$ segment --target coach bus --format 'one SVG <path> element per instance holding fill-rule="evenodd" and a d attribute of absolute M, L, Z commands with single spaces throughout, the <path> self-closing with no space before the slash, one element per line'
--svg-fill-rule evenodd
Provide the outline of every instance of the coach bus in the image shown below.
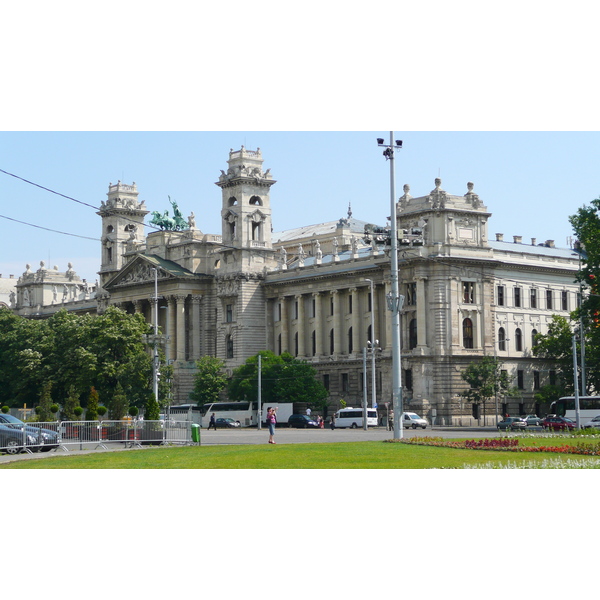
<path fill-rule="evenodd" d="M 581 422 L 591 419 L 600 414 L 600 396 L 579 396 L 580 418 Z M 558 400 L 551 403 L 550 408 L 550 413 L 566 417 L 576 422 L 575 396 L 569 396 L 567 397 L 562 397 Z"/>

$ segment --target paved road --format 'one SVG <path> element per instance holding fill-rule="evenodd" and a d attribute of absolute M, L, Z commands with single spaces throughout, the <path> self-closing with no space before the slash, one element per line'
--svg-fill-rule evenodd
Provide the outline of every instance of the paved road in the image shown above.
<path fill-rule="evenodd" d="M 370 428 L 366 431 L 359 429 L 336 429 L 332 431 L 328 428 L 316 430 L 304 429 L 294 429 L 281 427 L 276 430 L 275 441 L 279 444 L 319 443 L 362 441 L 381 441 L 393 438 L 393 432 L 379 427 Z M 257 430 L 250 427 L 241 429 L 221 429 L 214 431 L 201 430 L 201 445 L 205 446 L 222 445 L 249 445 L 266 444 L 268 439 L 268 429 Z M 471 438 L 493 437 L 506 434 L 489 427 L 472 428 L 466 427 L 460 428 L 436 427 L 416 430 L 408 429 L 403 432 L 403 437 L 428 436 L 450 438 Z M 74 455 L 93 452 L 118 451 L 124 451 L 131 448 L 122 443 L 111 444 L 107 445 L 107 450 L 97 449 L 97 442 L 69 445 L 69 452 L 61 449 L 44 453 L 23 453 L 11 456 L 4 454 L 0 455 L 0 464 L 14 460 L 41 459 L 59 455 Z"/>

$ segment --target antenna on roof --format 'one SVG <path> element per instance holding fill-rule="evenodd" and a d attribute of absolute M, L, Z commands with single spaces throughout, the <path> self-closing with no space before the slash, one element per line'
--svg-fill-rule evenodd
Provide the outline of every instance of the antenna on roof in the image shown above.
<path fill-rule="evenodd" d="M 351 203 L 349 203 L 347 216 L 349 217 L 347 218 L 351 218 L 352 216 Z"/>

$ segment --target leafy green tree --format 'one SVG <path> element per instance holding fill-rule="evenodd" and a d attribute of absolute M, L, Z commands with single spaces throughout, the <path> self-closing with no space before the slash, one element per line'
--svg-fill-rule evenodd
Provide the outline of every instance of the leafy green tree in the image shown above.
<path fill-rule="evenodd" d="M 540 396 L 540 400 L 544 402 L 554 399 L 553 396 L 571 395 L 574 389 L 572 343 L 572 337 L 573 333 L 568 318 L 554 314 L 548 326 L 548 333 L 536 335 L 536 344 L 532 349 L 534 356 L 545 359 L 552 365 L 556 372 L 557 379 L 555 384 L 551 386 Z"/>
<path fill-rule="evenodd" d="M 194 377 L 194 388 L 189 397 L 192 401 L 197 403 L 200 407 L 205 404 L 218 401 L 220 393 L 224 390 L 227 385 L 227 377 L 223 371 L 225 362 L 215 357 L 207 355 L 196 361 L 196 373 Z"/>
<path fill-rule="evenodd" d="M 99 399 L 99 394 L 93 385 L 90 389 L 90 393 L 88 397 L 86 416 L 86 420 L 93 421 L 98 419 Z"/>
<path fill-rule="evenodd" d="M 71 385 L 69 388 L 68 393 L 63 409 L 62 419 L 68 421 L 73 421 L 77 420 L 75 410 L 79 405 L 79 394 L 75 385 Z"/>
<path fill-rule="evenodd" d="M 576 249 L 579 253 L 581 258 L 581 268 L 576 279 L 582 284 L 583 297 L 580 308 L 572 313 L 572 318 L 578 323 L 583 320 L 586 361 L 586 388 L 594 390 L 600 390 L 600 371 L 597 367 L 600 356 L 600 212 L 600 197 L 591 202 L 589 206 L 583 206 L 569 219 L 577 238 Z"/>
<path fill-rule="evenodd" d="M 159 404 L 156 399 L 153 393 L 148 396 L 146 403 L 144 419 L 148 421 L 154 420 L 159 420 L 160 416 L 160 409 Z"/>
<path fill-rule="evenodd" d="M 471 386 L 460 395 L 468 401 L 477 404 L 482 404 L 485 409 L 486 401 L 491 399 L 495 399 L 496 395 L 503 397 L 513 395 L 514 391 L 507 373 L 502 371 L 502 363 L 495 358 L 490 356 L 484 356 L 481 360 L 471 363 L 461 374 L 462 379 Z"/>
<path fill-rule="evenodd" d="M 119 382 L 117 382 L 108 406 L 108 418 L 111 420 L 121 420 L 127 413 L 129 406 L 128 400 L 123 388 Z"/>
<path fill-rule="evenodd" d="M 39 421 L 44 422 L 48 422 L 53 420 L 53 415 L 51 410 L 52 402 L 51 392 L 52 386 L 52 381 L 47 381 L 43 386 L 40 395 L 40 402 L 36 409 L 37 416 Z"/>
<path fill-rule="evenodd" d="M 316 379 L 316 370 L 308 363 L 294 358 L 288 353 L 277 355 L 270 351 L 261 351 L 261 396 L 263 404 L 275 404 L 279 402 L 298 402 L 305 403 L 314 408 L 323 409 L 326 405 L 328 393 L 322 383 Z M 245 363 L 235 370 L 228 387 L 229 398 L 233 400 L 257 400 L 258 392 L 258 354 L 247 359 Z"/>

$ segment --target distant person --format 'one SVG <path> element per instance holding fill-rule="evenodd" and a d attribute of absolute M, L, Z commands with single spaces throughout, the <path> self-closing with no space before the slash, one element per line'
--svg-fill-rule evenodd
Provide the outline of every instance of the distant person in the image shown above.
<path fill-rule="evenodd" d="M 216 426 L 215 413 L 212 413 L 211 417 L 210 418 L 209 425 L 207 431 L 211 429 L 212 426 L 216 432 Z"/>
<path fill-rule="evenodd" d="M 306 410 L 306 414 L 309 418 L 311 414 L 311 409 L 309 408 L 307 408 Z"/>
<path fill-rule="evenodd" d="M 275 444 L 277 443 L 274 440 L 275 430 L 275 426 L 277 421 L 276 416 L 277 407 L 274 408 L 270 407 L 267 410 L 267 415 L 266 420 L 269 430 L 269 438 L 268 443 Z"/>
<path fill-rule="evenodd" d="M 330 429 L 333 430 L 335 429 L 335 415 L 332 415 L 330 419 Z"/>

